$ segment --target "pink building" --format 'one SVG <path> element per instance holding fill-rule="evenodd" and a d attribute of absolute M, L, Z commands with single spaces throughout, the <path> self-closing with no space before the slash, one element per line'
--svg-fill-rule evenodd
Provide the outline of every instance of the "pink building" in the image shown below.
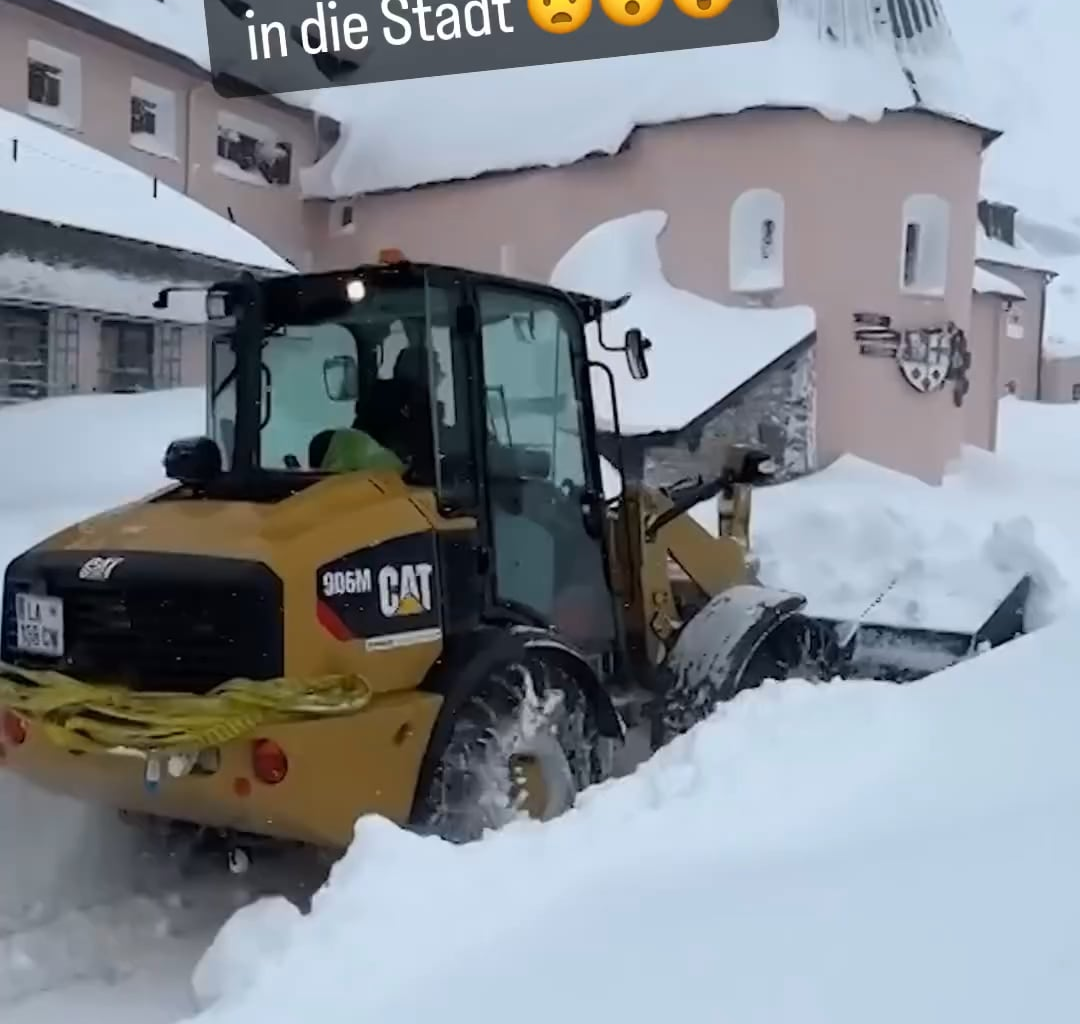
<path fill-rule="evenodd" d="M 367 87 L 331 89 L 309 100 L 221 100 L 209 84 L 199 5 L 160 0 L 154 19 L 134 10 L 127 25 L 106 24 L 53 0 L 0 0 L 0 106 L 39 119 L 148 173 L 251 231 L 302 269 L 373 260 L 382 247 L 397 246 L 412 258 L 450 262 L 548 280 L 562 256 L 595 226 L 650 209 L 668 215 L 657 243 L 664 276 L 672 286 L 730 307 L 810 307 L 816 324 L 812 339 L 792 339 L 791 357 L 766 368 L 784 377 L 741 381 L 742 433 L 765 435 L 765 401 L 808 408 L 807 437 L 773 441 L 800 447 L 809 467 L 848 451 L 934 482 L 964 443 L 994 447 L 998 396 L 1012 382 L 1025 394 L 1038 376 L 1048 397 L 1069 386 L 1040 354 L 1045 272 L 1017 255 L 998 219 L 989 236 L 979 204 L 982 154 L 998 135 L 980 122 L 940 5 L 907 0 L 781 0 L 782 26 L 777 39 L 759 45 L 514 71 L 492 74 Z M 732 398 L 724 370 L 751 336 L 713 338 L 718 403 Z M 674 351 L 680 338 L 654 329 L 654 344 Z M 677 452 L 683 443 L 677 431 L 662 446 Z M 687 422 L 710 410 L 687 410 Z"/>
<path fill-rule="evenodd" d="M 584 234 L 600 223 L 644 210 L 663 210 L 669 217 L 658 247 L 670 284 L 729 306 L 809 306 L 817 316 L 813 374 L 815 451 L 818 465 L 848 451 L 934 482 L 964 443 L 994 444 L 998 320 L 1014 297 L 974 287 L 981 154 L 997 135 L 974 120 L 948 26 L 939 14 L 923 18 L 926 5 L 897 2 L 886 15 L 877 3 L 785 0 L 779 37 L 760 46 L 660 55 L 608 67 L 572 65 L 523 72 L 510 104 L 502 91 L 485 88 L 485 76 L 404 84 L 349 120 L 340 143 L 304 175 L 308 234 L 321 267 L 372 259 L 380 247 L 395 245 L 414 258 L 453 262 L 547 279 L 561 256 Z M 720 366 L 745 338 L 717 337 L 714 358 Z M 332 90 L 325 102 L 347 104 L 347 90 Z M 860 319 L 886 325 L 872 339 Z M 654 337 L 657 346 L 680 344 L 674 334 Z"/>

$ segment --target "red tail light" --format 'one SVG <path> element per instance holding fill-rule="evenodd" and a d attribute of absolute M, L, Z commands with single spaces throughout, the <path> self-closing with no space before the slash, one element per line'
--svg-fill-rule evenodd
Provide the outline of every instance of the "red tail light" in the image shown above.
<path fill-rule="evenodd" d="M 4 710 L 2 721 L 3 735 L 12 746 L 18 746 L 25 742 L 27 735 L 27 727 L 25 722 L 20 716 L 9 710 Z"/>
<path fill-rule="evenodd" d="M 284 780 L 288 772 L 288 761 L 284 750 L 274 741 L 267 739 L 259 739 L 253 744 L 252 755 L 252 769 L 255 776 L 260 782 L 270 785 L 276 785 Z"/>

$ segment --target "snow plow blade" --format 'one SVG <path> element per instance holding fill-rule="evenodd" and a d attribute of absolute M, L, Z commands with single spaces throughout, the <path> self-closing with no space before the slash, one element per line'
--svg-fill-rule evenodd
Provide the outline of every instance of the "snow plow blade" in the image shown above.
<path fill-rule="evenodd" d="M 977 630 L 971 632 L 900 626 L 869 622 L 861 623 L 849 639 L 851 623 L 825 617 L 814 617 L 814 622 L 823 640 L 822 647 L 831 653 L 823 661 L 821 667 L 825 675 L 843 678 L 868 678 L 900 683 L 913 681 L 939 671 L 988 649 L 995 648 L 1024 634 L 1024 613 L 1032 583 L 1031 576 L 1024 575 Z"/>

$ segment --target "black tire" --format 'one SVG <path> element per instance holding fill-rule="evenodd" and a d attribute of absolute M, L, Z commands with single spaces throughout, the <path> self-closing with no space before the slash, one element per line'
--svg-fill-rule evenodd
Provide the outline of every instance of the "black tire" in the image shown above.
<path fill-rule="evenodd" d="M 610 742 L 600 738 L 596 717 L 580 686 L 563 668 L 529 651 L 519 660 L 501 662 L 458 708 L 446 737 L 435 757 L 428 783 L 417 797 L 412 824 L 413 829 L 458 843 L 474 841 L 489 830 L 500 828 L 519 816 L 522 802 L 542 797 L 544 806 L 525 808 L 530 815 L 546 820 L 569 810 L 579 792 L 609 773 L 605 748 Z M 521 757 L 531 757 L 540 765 L 544 793 L 530 792 L 519 771 Z"/>
<path fill-rule="evenodd" d="M 828 677 L 839 659 L 835 637 L 816 620 L 797 614 L 787 619 L 769 634 L 751 658 L 738 681 L 735 693 L 759 687 L 767 680 L 785 681 L 793 678 L 820 681 Z"/>
<path fill-rule="evenodd" d="M 768 680 L 784 681 L 797 678 L 819 681 L 829 676 L 829 667 L 836 659 L 835 642 L 821 625 L 811 618 L 796 614 L 786 619 L 763 640 L 750 656 L 741 672 L 731 675 L 692 678 L 688 675 L 668 677 L 663 701 L 661 719 L 661 742 L 666 743 L 708 718 L 718 706 L 731 700 L 744 691 L 758 688 Z"/>

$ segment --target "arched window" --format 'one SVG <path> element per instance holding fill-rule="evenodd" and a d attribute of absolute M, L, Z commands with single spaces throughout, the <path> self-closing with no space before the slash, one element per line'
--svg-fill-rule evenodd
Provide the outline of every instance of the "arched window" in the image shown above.
<path fill-rule="evenodd" d="M 949 203 L 940 197 L 928 194 L 918 194 L 907 197 L 903 206 L 900 264 L 900 287 L 903 292 L 927 296 L 943 296 L 946 291 L 949 248 Z"/>
<path fill-rule="evenodd" d="M 784 200 L 778 192 L 766 189 L 753 189 L 742 193 L 732 204 L 730 219 L 729 250 L 729 287 L 733 292 L 754 293 L 776 291 L 784 287 Z"/>

